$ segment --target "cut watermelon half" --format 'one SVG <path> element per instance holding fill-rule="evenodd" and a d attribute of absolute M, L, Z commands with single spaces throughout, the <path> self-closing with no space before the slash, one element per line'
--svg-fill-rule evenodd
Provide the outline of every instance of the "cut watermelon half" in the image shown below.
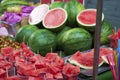
<path fill-rule="evenodd" d="M 86 9 L 82 11 L 77 15 L 77 21 L 80 25 L 89 27 L 90 26 L 95 26 L 96 24 L 96 16 L 97 10 L 95 9 Z M 104 14 L 102 12 L 102 22 L 104 18 Z"/>
<path fill-rule="evenodd" d="M 34 8 L 32 12 L 30 13 L 28 21 L 30 25 L 35 25 L 40 23 L 40 21 L 41 23 L 43 19 L 46 14 L 49 10 L 49 6 L 46 4 L 42 4 Z"/>
<path fill-rule="evenodd" d="M 45 16 L 43 20 L 43 26 L 48 29 L 55 29 L 60 27 L 66 22 L 67 18 L 67 13 L 64 9 L 60 8 L 53 8 L 55 9 L 51 9 Z"/>
<path fill-rule="evenodd" d="M 91 50 L 91 51 L 83 53 L 78 51 L 79 52 L 77 52 L 73 55 L 70 57 L 71 58 L 67 60 L 72 64 L 79 66 L 80 68 L 87 69 L 93 69 L 94 60 L 93 62 L 94 56 L 94 50 Z M 101 66 L 104 62 L 101 57 L 100 59 L 99 57 L 99 62 L 98 66 Z"/>

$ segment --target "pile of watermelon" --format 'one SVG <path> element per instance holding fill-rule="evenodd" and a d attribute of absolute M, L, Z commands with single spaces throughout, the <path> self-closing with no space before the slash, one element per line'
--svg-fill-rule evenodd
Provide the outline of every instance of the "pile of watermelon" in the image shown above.
<path fill-rule="evenodd" d="M 0 80 L 68 80 L 73 78 L 73 80 L 79 80 L 77 79 L 80 72 L 80 68 L 71 64 L 67 63 L 65 65 L 65 59 L 60 57 L 59 57 L 57 53 L 51 53 L 53 52 L 48 53 L 44 57 L 39 54 L 35 54 L 31 51 L 29 47 L 28 47 L 23 43 L 21 43 L 21 49 L 15 50 L 11 47 L 6 47 L 1 49 L 0 60 Z"/>
<path fill-rule="evenodd" d="M 80 3 L 74 0 L 71 0 L 65 3 L 61 2 L 57 2 L 57 1 L 49 5 L 45 4 L 41 4 L 41 5 L 34 8 L 30 15 L 28 20 L 30 28 L 32 26 L 35 26 L 39 28 L 39 31 L 37 31 L 38 29 L 32 32 L 31 31 L 30 29 L 28 30 L 24 30 L 26 31 L 24 33 L 20 33 L 22 32 L 18 30 L 18 32 L 16 35 L 16 41 L 25 42 L 30 48 L 30 49 L 36 53 L 40 53 L 44 56 L 47 52 L 54 51 L 61 51 L 65 52 L 66 55 L 70 55 L 73 54 L 78 51 L 78 50 L 83 51 L 93 48 L 94 43 L 94 33 L 96 22 L 96 9 L 85 9 L 83 5 Z M 102 14 L 102 19 L 103 23 L 102 24 L 101 35 L 100 44 L 103 45 L 109 44 L 109 38 L 108 36 L 112 34 L 112 26 L 109 22 L 104 19 L 104 14 Z M 23 37 L 18 37 L 19 34 L 23 35 L 21 36 Z M 29 32 L 30 32 L 28 36 L 27 37 L 27 33 Z"/>

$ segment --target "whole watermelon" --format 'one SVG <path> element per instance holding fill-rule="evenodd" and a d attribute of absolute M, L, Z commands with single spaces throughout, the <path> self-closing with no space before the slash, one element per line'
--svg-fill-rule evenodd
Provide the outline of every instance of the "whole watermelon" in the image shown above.
<path fill-rule="evenodd" d="M 109 43 L 109 37 L 112 33 L 112 27 L 111 23 L 105 20 L 104 20 L 102 24 L 101 33 L 100 43 L 101 45 Z"/>
<path fill-rule="evenodd" d="M 64 4 L 66 3 L 60 1 L 56 1 L 53 3 L 51 3 L 49 7 L 50 7 L 50 9 L 56 8 L 60 7 L 58 8 L 64 8 Z"/>
<path fill-rule="evenodd" d="M 45 29 L 41 29 L 36 31 L 30 36 L 29 42 L 29 46 L 31 49 L 33 51 L 37 53 L 39 53 L 43 56 L 44 56 L 49 52 L 52 50 L 53 52 L 56 48 L 56 36 L 50 31 Z"/>
<path fill-rule="evenodd" d="M 66 54 L 72 54 L 79 50 L 82 51 L 90 49 L 92 44 L 92 37 L 90 33 L 84 29 L 80 28 L 73 28 L 69 30 L 65 33 L 63 38 L 62 41 L 63 46 L 62 46 L 64 51 L 65 51 Z"/>
<path fill-rule="evenodd" d="M 76 17 L 79 12 L 83 10 L 84 10 L 84 6 L 82 4 L 75 0 L 72 0 L 68 2 L 67 1 L 64 7 L 67 12 L 68 15 L 67 24 L 69 26 L 73 27 L 78 24 L 77 23 Z"/>
<path fill-rule="evenodd" d="M 29 37 L 33 34 L 32 33 L 36 31 L 37 30 L 39 29 L 35 26 L 31 25 L 26 25 L 22 27 L 17 31 L 15 38 L 16 41 L 20 43 L 22 42 L 26 42 L 24 43 L 28 44 Z"/>
<path fill-rule="evenodd" d="M 67 31 L 71 29 L 70 27 L 66 26 L 65 26 L 63 30 L 61 30 L 57 36 L 57 45 L 59 50 L 62 50 L 62 40 L 64 36 L 64 35 Z"/>

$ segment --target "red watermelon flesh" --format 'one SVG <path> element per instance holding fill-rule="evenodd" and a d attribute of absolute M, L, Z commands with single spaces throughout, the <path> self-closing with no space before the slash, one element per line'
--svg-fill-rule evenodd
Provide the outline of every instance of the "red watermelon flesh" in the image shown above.
<path fill-rule="evenodd" d="M 27 71 L 28 76 L 32 76 L 37 77 L 41 75 L 44 75 L 47 71 L 47 69 L 45 68 L 41 68 L 43 69 L 38 69 Z"/>
<path fill-rule="evenodd" d="M 97 10 L 95 9 L 86 9 L 82 11 L 77 15 L 77 21 L 80 25 L 85 26 L 91 26 L 89 27 L 94 26 L 96 25 L 96 18 Z M 102 21 L 104 18 L 104 14 L 102 14 Z"/>
<path fill-rule="evenodd" d="M 44 77 L 44 76 L 35 77 L 31 76 L 29 76 L 28 80 L 45 80 Z"/>
<path fill-rule="evenodd" d="M 45 62 L 50 65 L 54 66 L 60 69 L 62 69 L 64 65 L 64 59 L 60 57 L 59 57 L 57 53 L 47 53 L 47 55 L 45 57 Z"/>
<path fill-rule="evenodd" d="M 8 77 L 7 80 L 23 80 L 18 76 L 10 76 L 12 77 Z"/>
<path fill-rule="evenodd" d="M 90 51 L 87 51 L 87 52 L 79 52 L 80 51 L 76 52 L 75 54 L 70 57 L 69 61 L 70 61 L 70 63 L 72 63 L 77 65 L 80 66 L 81 68 L 84 68 L 84 69 L 92 69 L 93 68 L 93 63 L 95 62 L 93 60 L 94 59 L 94 49 L 91 49 Z M 103 61 L 103 57 L 102 56 L 106 56 L 106 55 L 113 54 L 113 50 L 109 48 L 103 47 L 100 48 L 100 53 L 99 54 L 100 57 L 99 57 L 99 66 L 101 66 L 103 64 L 104 61 Z M 107 61 L 105 60 L 107 62 Z M 102 58 L 101 57 L 102 57 Z M 106 59 L 106 58 L 105 58 Z"/>
<path fill-rule="evenodd" d="M 9 47 L 2 48 L 1 51 L 2 55 L 7 57 L 8 56 L 12 53 L 13 53 L 14 48 L 13 50 L 13 48 L 8 46 Z"/>
<path fill-rule="evenodd" d="M 96 14 L 96 11 L 87 11 L 82 13 L 80 13 L 82 14 L 78 16 L 80 17 L 78 17 L 81 22 L 87 24 L 95 24 L 96 22 L 96 16 L 95 18 Z M 87 15 L 87 16 L 86 17 L 86 15 Z"/>
<path fill-rule="evenodd" d="M 63 76 L 62 73 L 56 73 L 54 76 L 55 79 L 59 80 L 63 80 Z"/>
<path fill-rule="evenodd" d="M 112 48 L 108 48 L 102 47 L 100 49 L 100 56 L 106 56 L 104 55 L 114 54 L 114 50 L 113 52 Z"/>
<path fill-rule="evenodd" d="M 4 78 L 6 75 L 6 71 L 2 69 L 0 69 L 0 78 Z"/>
<path fill-rule="evenodd" d="M 80 68 L 77 66 L 75 66 L 71 64 L 67 63 L 63 68 L 63 74 L 65 79 L 63 80 L 70 80 L 68 79 L 76 77 L 77 78 L 80 72 Z M 70 79 L 73 80 L 78 80 L 76 79 Z"/>
<path fill-rule="evenodd" d="M 79 51 L 75 53 L 75 54 L 70 57 L 69 62 L 78 66 L 85 69 L 92 69 L 93 67 L 94 60 L 93 62 L 94 58 L 94 50 L 90 50 L 92 51 L 81 53 L 83 52 L 79 52 Z M 103 62 L 102 58 L 99 58 L 99 66 L 101 66 L 102 65 L 104 61 Z"/>
<path fill-rule="evenodd" d="M 49 73 L 46 73 L 45 78 L 46 76 L 46 80 L 54 80 L 53 74 Z"/>
<path fill-rule="evenodd" d="M 107 56 L 112 56 L 110 55 L 114 56 L 114 50 L 111 48 L 107 48 L 103 47 L 101 48 L 100 49 L 100 56 L 107 64 L 108 62 L 106 55 Z"/>
<path fill-rule="evenodd" d="M 43 26 L 44 24 L 45 28 L 56 28 L 62 25 L 63 25 L 67 18 L 66 19 L 67 16 L 66 11 L 64 9 L 60 8 L 57 8 L 50 10 L 45 17 L 43 21 Z"/>
<path fill-rule="evenodd" d="M 0 68 L 7 70 L 11 68 L 12 67 L 12 63 L 7 61 L 0 61 Z"/>
<path fill-rule="evenodd" d="M 6 60 L 3 58 L 5 57 L 0 54 L 0 61 Z"/>

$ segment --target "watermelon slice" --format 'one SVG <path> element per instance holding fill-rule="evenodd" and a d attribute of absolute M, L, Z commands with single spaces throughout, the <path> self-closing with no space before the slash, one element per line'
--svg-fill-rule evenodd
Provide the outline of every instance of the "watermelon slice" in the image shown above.
<path fill-rule="evenodd" d="M 40 23 L 43 19 L 46 14 L 49 10 L 49 6 L 46 4 L 42 4 L 40 5 L 33 9 L 34 10 L 30 13 L 28 21 L 30 25 L 35 25 Z"/>
<path fill-rule="evenodd" d="M 61 26 L 66 22 L 67 18 L 67 13 L 64 9 L 60 8 L 53 8 L 55 9 L 51 9 L 45 16 L 43 20 L 43 26 L 48 29 L 55 29 L 59 30 L 63 28 Z M 58 28 L 60 29 L 57 29 Z"/>
<path fill-rule="evenodd" d="M 94 56 L 94 50 L 92 49 L 91 51 L 82 53 L 83 52 L 79 52 L 79 51 L 75 53 L 75 54 L 70 57 L 71 58 L 67 60 L 72 64 L 79 66 L 80 68 L 87 69 L 93 69 L 93 65 L 94 61 L 93 62 Z M 101 66 L 104 62 L 101 57 L 100 59 L 99 57 L 99 65 L 97 66 Z"/>
<path fill-rule="evenodd" d="M 108 63 L 107 57 L 105 56 L 112 56 L 110 55 L 114 56 L 114 50 L 111 48 L 100 48 L 100 52 L 101 50 L 100 55 L 102 59 L 103 59 L 105 63 Z"/>
<path fill-rule="evenodd" d="M 86 9 L 82 11 L 77 15 L 77 21 L 80 26 L 85 26 L 83 27 L 87 29 L 96 25 L 96 18 L 97 10 L 95 9 Z M 102 12 L 102 22 L 104 18 L 104 14 Z"/>

